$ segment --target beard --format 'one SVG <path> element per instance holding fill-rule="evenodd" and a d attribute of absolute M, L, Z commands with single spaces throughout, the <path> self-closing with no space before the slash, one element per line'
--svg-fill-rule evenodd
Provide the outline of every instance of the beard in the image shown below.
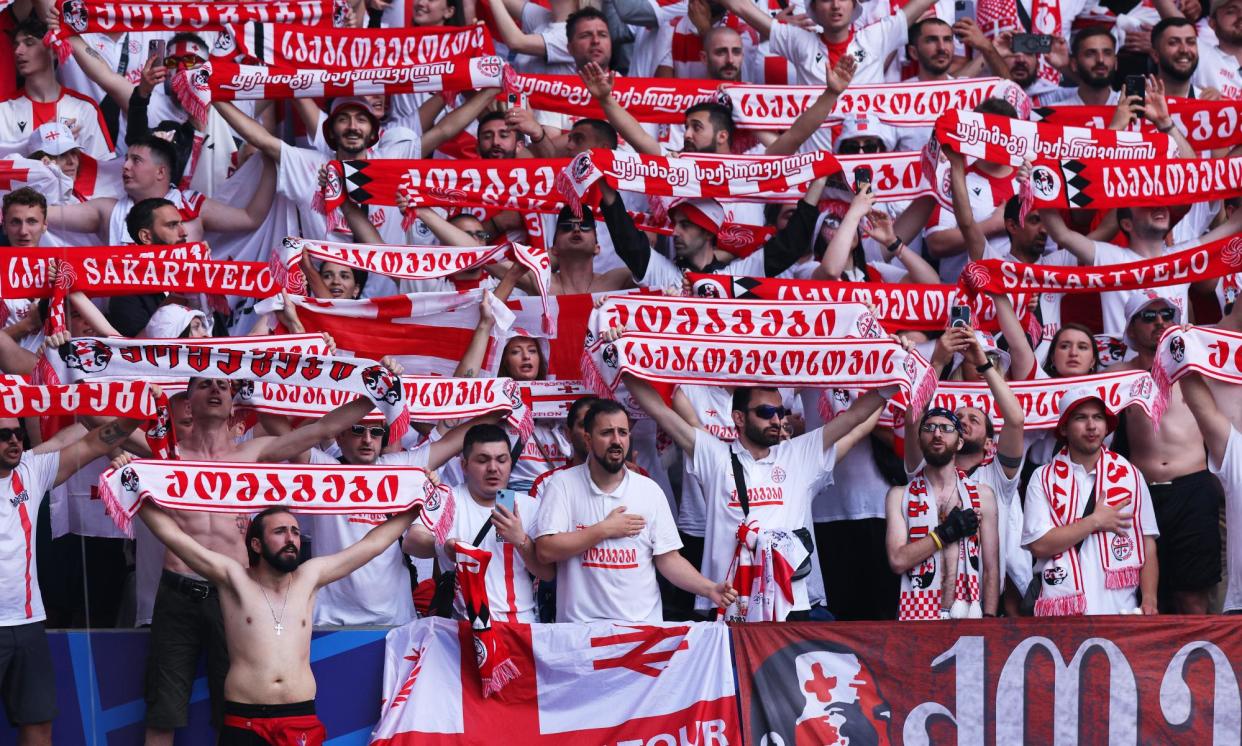
<path fill-rule="evenodd" d="M 928 466 L 938 468 L 946 466 L 954 460 L 956 453 L 952 450 L 947 448 L 942 451 L 930 451 L 925 449 L 923 455 Z"/>
<path fill-rule="evenodd" d="M 616 450 L 610 448 L 603 453 L 605 454 L 591 453 L 596 462 L 610 474 L 618 474 L 625 466 L 624 451 Z"/>
<path fill-rule="evenodd" d="M 974 442 L 963 438 L 961 450 L 960 448 L 959 453 L 963 455 L 971 455 L 982 452 L 984 449 L 985 445 L 984 441 Z"/>
<path fill-rule="evenodd" d="M 262 559 L 270 566 L 279 572 L 287 574 L 292 572 L 297 569 L 300 564 L 301 560 L 300 552 L 296 552 L 291 555 L 284 551 L 293 544 L 286 544 L 279 552 L 271 553 L 265 545 L 261 552 Z"/>
<path fill-rule="evenodd" d="M 1160 58 L 1159 65 L 1161 72 L 1177 82 L 1183 83 L 1189 81 L 1192 77 L 1197 68 L 1198 60 L 1194 61 L 1187 70 L 1183 71 L 1175 68 L 1172 60 L 1166 61 Z"/>
<path fill-rule="evenodd" d="M 768 434 L 766 427 L 761 427 L 749 421 L 749 418 L 745 425 L 745 434 L 752 442 L 761 447 L 770 448 L 780 443 L 780 432 L 778 427 L 775 435 Z"/>
<path fill-rule="evenodd" d="M 1080 81 L 1089 88 L 1099 90 L 1110 87 L 1113 74 L 1111 71 L 1103 75 L 1097 76 L 1088 70 L 1084 70 L 1080 75 Z"/>

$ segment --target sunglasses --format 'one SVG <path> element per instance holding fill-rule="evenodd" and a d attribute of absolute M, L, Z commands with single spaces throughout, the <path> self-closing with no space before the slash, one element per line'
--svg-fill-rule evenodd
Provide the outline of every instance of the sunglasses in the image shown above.
<path fill-rule="evenodd" d="M 851 139 L 840 143 L 838 150 L 838 154 L 881 153 L 883 146 L 882 142 L 875 140 L 862 141 Z"/>
<path fill-rule="evenodd" d="M 350 432 L 356 436 L 362 436 L 368 432 L 373 439 L 381 439 L 387 435 L 387 428 L 380 426 L 367 426 L 359 424 L 351 425 Z"/>
<path fill-rule="evenodd" d="M 593 223 L 586 223 L 582 221 L 564 221 L 557 224 L 557 228 L 558 232 L 569 232 L 576 230 L 583 232 L 593 232 L 595 227 Z"/>
<path fill-rule="evenodd" d="M 930 423 L 925 423 L 920 426 L 920 431 L 924 433 L 934 433 L 939 432 L 943 434 L 948 434 L 956 431 L 956 426 L 950 423 Z"/>
<path fill-rule="evenodd" d="M 477 240 L 485 242 L 491 240 L 493 236 L 493 233 L 483 230 L 478 230 L 476 231 L 463 231 L 468 235 Z"/>
<path fill-rule="evenodd" d="M 1165 308 L 1159 310 L 1149 309 L 1141 311 L 1138 315 L 1139 319 L 1145 323 L 1154 323 L 1158 317 L 1165 322 L 1172 322 L 1176 315 L 1175 309 L 1169 308 Z"/>
<path fill-rule="evenodd" d="M 16 438 L 19 442 L 24 440 L 26 436 L 26 430 L 22 427 L 16 428 L 0 428 L 0 442 L 7 442 L 11 439 Z"/>
<path fill-rule="evenodd" d="M 749 410 L 762 419 L 768 420 L 775 417 L 780 418 L 785 417 L 788 411 L 784 406 L 764 405 L 759 405 Z"/>
<path fill-rule="evenodd" d="M 164 66 L 169 69 L 195 69 L 204 64 L 204 61 L 196 55 L 187 54 L 180 57 L 174 56 L 165 57 L 164 62 Z"/>

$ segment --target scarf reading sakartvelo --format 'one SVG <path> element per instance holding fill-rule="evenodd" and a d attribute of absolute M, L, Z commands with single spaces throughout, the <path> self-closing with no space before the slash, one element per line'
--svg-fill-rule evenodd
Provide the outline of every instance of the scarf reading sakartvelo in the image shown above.
<path fill-rule="evenodd" d="M 279 505 L 301 513 L 329 515 L 357 513 L 400 513 L 420 505 L 420 521 L 442 541 L 447 537 L 454 521 L 455 507 L 451 490 L 430 478 L 426 469 L 385 465 L 315 464 L 267 464 L 197 461 L 135 460 L 120 468 L 107 469 L 99 478 L 99 493 L 108 514 L 122 531 L 130 533 L 133 517 L 146 499 L 165 509 L 223 513 L 253 513 Z"/>
<path fill-rule="evenodd" d="M 1163 412 L 1173 385 L 1188 373 L 1195 372 L 1222 382 L 1234 384 L 1242 383 L 1242 334 L 1226 330 L 1204 327 L 1194 327 L 1184 330 L 1179 327 L 1172 327 L 1163 334 L 1158 344 L 1155 361 L 1152 368 L 1152 375 L 1158 390 L 1159 411 L 1153 415 L 1153 420 L 1157 421 Z"/>
<path fill-rule="evenodd" d="M 1242 157 L 1227 158 L 1148 160 L 1068 160 L 1037 164 L 1031 172 L 1031 189 L 1035 208 L 1078 209 L 1105 209 L 1140 206 L 1168 206 L 1225 200 L 1242 194 Z"/>
<path fill-rule="evenodd" d="M 131 286 L 138 289 L 125 290 L 117 294 L 149 292 L 151 287 L 160 284 L 162 261 L 170 261 L 179 273 L 183 262 L 197 265 L 211 259 L 210 247 L 205 243 L 198 242 L 166 246 L 150 246 L 130 245 L 118 246 L 6 248 L 0 263 L 0 298 L 10 299 L 51 297 L 57 285 L 51 281 L 53 264 L 59 269 L 64 262 L 72 266 L 69 274 L 55 274 L 62 287 L 67 289 L 76 283 L 92 282 L 90 287 L 72 287 L 98 295 L 103 293 L 97 287 Z M 218 284 L 220 277 L 213 275 Z M 186 270 L 195 273 L 202 270 Z"/>
<path fill-rule="evenodd" d="M 551 277 L 551 265 L 546 250 L 518 243 L 471 247 L 373 245 L 309 240 L 291 236 L 283 240 L 281 246 L 273 250 L 269 266 L 274 277 L 288 292 L 306 295 L 306 281 L 299 264 L 303 253 L 318 261 L 329 261 L 398 279 L 425 280 L 441 278 L 503 260 L 515 261 L 529 271 L 544 302 L 545 333 L 552 333 L 552 320 L 547 301 Z"/>
<path fill-rule="evenodd" d="M 557 177 L 556 186 L 566 203 L 580 213 L 582 205 L 598 205 L 600 197 L 597 183 L 602 179 L 614 189 L 656 196 L 723 198 L 747 197 L 763 202 L 767 196 L 785 193 L 792 188 L 841 171 L 841 166 L 830 152 L 820 151 L 792 155 L 735 159 L 725 156 L 713 159 L 640 155 L 636 153 L 616 150 L 592 149 L 573 158 L 570 164 Z"/>
<path fill-rule="evenodd" d="M 174 77 L 172 86 L 180 104 L 193 116 L 204 119 L 212 101 L 281 99 L 452 92 L 493 88 L 509 88 L 514 74 L 499 56 L 487 56 L 469 59 L 447 60 L 387 68 L 332 70 L 254 65 L 243 65 L 217 58 L 197 68 L 180 72 Z"/>
<path fill-rule="evenodd" d="M 68 36 L 92 33 L 155 32 L 196 32 L 225 31 L 229 25 L 253 21 L 275 22 L 320 27 L 343 26 L 349 7 L 343 0 L 273 0 L 262 2 L 162 2 L 158 0 L 127 0 L 120 2 L 105 0 L 55 0 L 60 17 L 60 28 L 56 31 L 50 31 L 43 42 L 54 49 L 61 64 L 66 63 L 71 53 Z"/>
<path fill-rule="evenodd" d="M 441 26 L 392 28 L 307 28 L 301 25 L 254 21 L 229 27 L 212 50 L 213 56 L 223 56 L 238 62 L 276 67 L 339 70 L 378 69 L 406 67 L 448 60 L 462 60 L 495 55 L 494 43 L 486 27 L 478 24 L 464 27 Z"/>
<path fill-rule="evenodd" d="M 1232 148 L 1237 142 L 1238 121 L 1242 114 L 1242 103 L 1232 100 L 1209 100 L 1167 97 L 1169 113 L 1178 129 L 1183 133 L 1194 150 L 1201 151 Z M 1055 105 L 1047 107 L 1039 107 L 1032 110 L 1032 119 L 1050 124 L 1103 129 L 1107 127 L 1115 110 L 1115 106 L 1077 105 Z M 1156 134 L 1155 125 L 1145 121 L 1141 125 L 1141 130 L 1150 134 Z"/>
<path fill-rule="evenodd" d="M 937 551 L 921 563 L 901 576 L 898 621 L 940 620 L 942 609 L 948 609 L 950 619 L 982 618 L 980 578 L 983 570 L 979 538 L 976 534 L 959 541 L 956 561 L 956 580 L 953 588 L 944 588 L 946 574 L 941 550 Z M 941 519 L 934 492 L 921 470 L 907 486 L 903 497 L 907 526 L 907 540 L 913 542 L 928 536 Z M 959 470 L 956 485 L 962 507 L 979 511 L 981 506 L 976 483 Z"/>
<path fill-rule="evenodd" d="M 8 382 L 0 383 L 0 415 L 7 417 L 38 417 L 43 418 L 82 415 L 129 418 L 147 421 L 144 431 L 149 446 L 155 458 L 173 458 L 175 454 L 175 443 L 170 421 L 166 394 L 157 395 L 150 384 L 140 381 L 116 381 L 112 382 L 91 382 L 72 385 L 28 385 Z"/>
<path fill-rule="evenodd" d="M 1138 470 L 1121 456 L 1105 448 L 1101 452 L 1096 468 L 1095 494 L 1097 503 L 1114 507 L 1129 499 L 1127 511 L 1133 513 L 1132 527 L 1122 533 L 1102 533 L 1097 536 L 1097 558 L 1083 557 L 1079 549 L 1073 546 L 1047 560 L 1042 571 L 1043 580 L 1041 593 L 1035 605 L 1035 616 L 1068 616 L 1086 614 L 1087 601 L 1082 572 L 1082 561 L 1097 559 L 1104 571 L 1106 589 L 1121 590 L 1138 587 L 1145 558 L 1142 520 L 1142 495 Z M 1033 478 L 1041 480 L 1047 498 L 1054 528 L 1069 525 L 1081 517 L 1090 496 L 1080 492 L 1067 449 L 1061 449 L 1050 464 L 1040 468 Z"/>
<path fill-rule="evenodd" d="M 475 656 L 482 682 L 482 695 L 487 697 L 497 692 L 520 675 L 520 671 L 512 660 L 505 644 L 493 628 L 485 580 L 487 568 L 493 553 L 458 540 L 454 550 L 457 586 L 473 636 L 476 654 Z"/>
<path fill-rule="evenodd" d="M 836 281 L 795 280 L 687 273 L 694 294 L 699 297 L 849 303 L 858 303 L 875 306 L 879 313 L 879 319 L 889 331 L 914 330 L 941 331 L 949 324 L 949 309 L 955 305 L 969 305 L 977 328 L 992 332 L 999 328 L 995 305 L 987 294 L 966 294 L 958 286 L 887 283 L 859 283 Z M 1009 297 L 1022 322 L 1029 314 L 1026 294 L 1016 293 Z"/>
<path fill-rule="evenodd" d="M 351 393 L 372 400 L 392 429 L 393 437 L 400 438 L 408 427 L 409 415 L 404 404 L 400 379 L 380 364 L 367 359 L 293 353 L 277 350 L 251 350 L 218 346 L 209 347 L 105 338 L 84 337 L 75 338 L 61 347 L 59 353 L 70 379 L 84 380 L 94 376 L 137 378 L 163 376 L 225 378 L 230 380 L 259 381 L 323 388 Z"/>

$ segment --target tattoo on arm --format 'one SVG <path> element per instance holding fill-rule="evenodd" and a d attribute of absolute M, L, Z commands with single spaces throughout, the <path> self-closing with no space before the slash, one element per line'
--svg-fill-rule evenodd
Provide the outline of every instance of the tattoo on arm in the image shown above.
<path fill-rule="evenodd" d="M 101 427 L 99 436 L 102 442 L 111 446 L 125 439 L 134 428 L 132 426 L 127 428 L 119 423 L 119 421 L 114 420 Z"/>
<path fill-rule="evenodd" d="M 85 53 L 93 57 L 106 64 L 106 61 L 99 52 L 93 48 L 88 45 L 84 47 Z"/>

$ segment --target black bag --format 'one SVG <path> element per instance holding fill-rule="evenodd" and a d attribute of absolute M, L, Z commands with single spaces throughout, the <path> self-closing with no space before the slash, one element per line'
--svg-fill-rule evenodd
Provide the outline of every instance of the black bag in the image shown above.
<path fill-rule="evenodd" d="M 429 607 L 429 615 L 446 618 L 454 618 L 454 604 L 456 593 L 456 570 L 442 571 L 435 577 L 435 588 L 432 600 Z M 477 548 L 493 525 L 490 515 L 471 543 Z"/>
<path fill-rule="evenodd" d="M 810 530 L 805 527 L 793 529 L 793 533 L 801 542 L 808 553 L 807 558 L 796 568 L 791 580 L 801 580 L 810 574 L 812 567 L 811 556 L 816 552 Z M 736 454 L 731 451 L 730 455 L 734 480 L 739 502 L 744 516 L 749 516 L 749 502 L 743 468 Z"/>
<path fill-rule="evenodd" d="M 1036 603 L 1042 592 L 1042 574 L 1034 574 L 1032 579 L 1022 599 L 1020 606 L 1020 615 L 1025 616 L 1033 616 Z M 1084 511 L 1082 518 L 1086 518 L 1094 512 L 1096 505 L 1096 495 L 1094 485 Z M 1075 546 L 1075 550 L 1080 551 L 1085 538 Z"/>

